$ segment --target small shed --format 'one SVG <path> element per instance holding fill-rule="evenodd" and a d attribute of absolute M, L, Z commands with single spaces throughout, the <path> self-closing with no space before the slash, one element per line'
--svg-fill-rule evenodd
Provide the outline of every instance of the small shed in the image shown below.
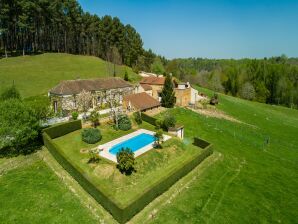
<path fill-rule="evenodd" d="M 184 126 L 182 125 L 175 125 L 175 127 L 171 127 L 168 129 L 168 133 L 174 135 L 179 138 L 182 139 L 184 138 Z"/>

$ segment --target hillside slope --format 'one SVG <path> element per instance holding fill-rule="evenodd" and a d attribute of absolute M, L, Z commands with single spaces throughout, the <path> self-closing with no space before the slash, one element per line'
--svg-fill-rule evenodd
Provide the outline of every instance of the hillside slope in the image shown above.
<path fill-rule="evenodd" d="M 111 75 L 113 66 L 108 64 L 107 62 L 99 58 L 91 56 L 84 56 L 56 53 L 47 53 L 44 54 L 33 56 L 16 57 L 0 60 L 0 91 L 14 82 L 21 93 L 23 97 L 33 96 L 35 95 L 46 94 L 48 90 L 57 84 L 62 80 L 82 78 L 80 79 L 103 77 Z M 131 68 L 124 66 L 116 66 L 116 72 L 117 76 L 123 77 L 126 69 L 130 77 L 129 78 L 133 81 L 138 79 L 138 75 L 133 72 Z"/>

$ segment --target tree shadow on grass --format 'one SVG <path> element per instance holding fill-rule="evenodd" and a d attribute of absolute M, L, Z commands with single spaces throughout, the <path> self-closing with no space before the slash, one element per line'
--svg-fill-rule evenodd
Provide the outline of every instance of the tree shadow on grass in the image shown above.
<path fill-rule="evenodd" d="M 24 147 L 17 148 L 11 147 L 7 147 L 0 149 L 0 158 L 9 158 L 16 157 L 20 155 L 29 155 L 33 153 L 37 152 L 37 151 L 42 149 L 43 144 L 39 143 L 35 143 Z"/>

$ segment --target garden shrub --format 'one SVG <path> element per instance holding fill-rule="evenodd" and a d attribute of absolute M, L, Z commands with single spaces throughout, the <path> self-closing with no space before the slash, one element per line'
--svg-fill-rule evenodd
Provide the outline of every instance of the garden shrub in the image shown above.
<path fill-rule="evenodd" d="M 171 127 L 174 127 L 176 123 L 176 118 L 171 114 L 166 114 L 163 121 L 163 125 L 166 130 L 167 130 Z"/>
<path fill-rule="evenodd" d="M 121 131 L 122 130 L 126 131 L 131 129 L 131 122 L 129 118 L 127 118 L 129 117 L 125 115 L 121 115 L 120 117 L 119 115 L 118 122 L 118 127 Z"/>
<path fill-rule="evenodd" d="M 87 129 L 83 129 L 82 134 L 81 132 L 82 140 L 85 142 L 89 144 L 93 144 L 96 143 L 101 140 L 102 136 L 100 130 L 95 128 L 85 128 Z"/>
<path fill-rule="evenodd" d="M 160 117 L 159 119 L 156 119 L 155 122 L 156 129 L 164 128 L 163 127 L 163 121 Z"/>
<path fill-rule="evenodd" d="M 117 153 L 116 158 L 117 156 L 117 168 L 121 171 L 119 172 L 124 173 L 127 175 L 131 174 L 134 170 L 134 160 L 135 162 L 134 154 L 130 148 L 123 148 Z"/>
<path fill-rule="evenodd" d="M 72 112 L 71 116 L 72 114 L 72 119 L 75 120 L 77 120 L 79 114 L 77 114 L 79 113 L 75 111 L 73 112 Z"/>
<path fill-rule="evenodd" d="M 99 118 L 100 116 L 98 112 L 94 110 L 95 111 L 92 111 L 89 118 L 95 128 L 96 127 L 100 124 L 99 122 Z"/>
<path fill-rule="evenodd" d="M 142 117 L 140 112 L 135 112 L 134 114 L 134 118 L 137 124 L 142 124 Z"/>

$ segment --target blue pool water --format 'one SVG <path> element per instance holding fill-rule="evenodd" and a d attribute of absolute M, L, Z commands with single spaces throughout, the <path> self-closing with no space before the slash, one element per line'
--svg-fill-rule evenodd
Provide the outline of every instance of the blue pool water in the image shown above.
<path fill-rule="evenodd" d="M 111 154 L 116 155 L 118 151 L 119 151 L 123 148 L 129 148 L 134 152 L 149 144 L 153 143 L 155 141 L 155 137 L 152 135 L 144 133 L 143 133 L 129 139 L 119 143 L 113 146 L 109 151 Z"/>

